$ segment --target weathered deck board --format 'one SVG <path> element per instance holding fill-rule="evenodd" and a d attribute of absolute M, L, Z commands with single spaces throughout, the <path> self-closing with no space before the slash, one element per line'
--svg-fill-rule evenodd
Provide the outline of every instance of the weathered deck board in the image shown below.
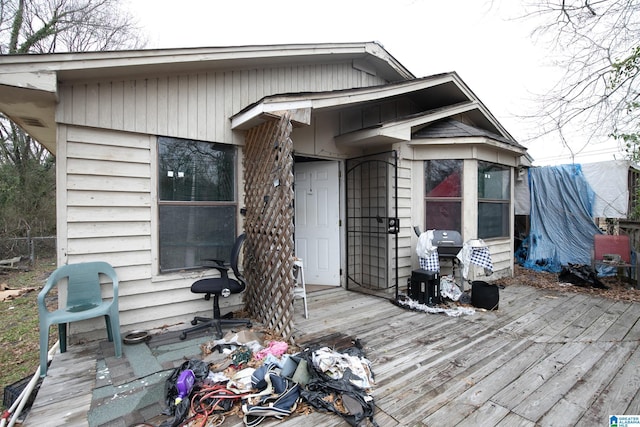
<path fill-rule="evenodd" d="M 606 388 L 600 393 L 598 397 L 580 420 L 577 425 L 590 426 L 594 426 L 601 422 L 603 414 L 617 415 L 626 414 L 640 414 L 640 408 L 636 407 L 628 408 L 629 404 L 634 398 L 640 386 L 640 370 L 637 369 L 640 364 L 640 349 L 636 346 L 633 352 L 620 368 Z"/>
<path fill-rule="evenodd" d="M 401 308 L 384 299 L 334 288 L 308 294 L 309 319 L 303 319 L 301 304 L 295 304 L 296 320 L 294 335 L 296 343 L 323 343 L 342 346 L 358 338 L 364 346 L 376 376 L 376 385 L 372 392 L 377 406 L 376 421 L 380 427 L 458 425 L 465 426 L 488 425 L 505 426 L 604 425 L 609 414 L 640 414 L 640 325 L 640 304 L 622 301 L 617 302 L 580 293 L 560 292 L 523 286 L 511 286 L 501 291 L 500 309 L 494 312 L 478 311 L 473 315 L 457 317 L 430 314 Z M 87 397 L 95 379 L 95 362 L 88 351 L 57 356 L 25 425 L 30 426 L 58 425 L 62 413 L 69 413 L 69 425 L 86 426 Z M 280 421 L 270 420 L 260 425 L 344 427 L 348 424 L 333 414 L 315 412 L 305 416 L 297 415 Z M 226 427 L 244 426 L 240 417 L 231 417 L 222 425 Z"/>
<path fill-rule="evenodd" d="M 545 318 L 545 326 L 534 334 L 532 336 L 536 342 L 551 342 L 557 339 L 558 334 L 566 328 L 582 313 L 588 310 L 591 299 L 587 295 L 577 294 L 564 296 L 564 295 L 555 296 L 561 301 L 560 309 L 555 310 Z"/>
<path fill-rule="evenodd" d="M 575 425 L 583 414 L 592 406 L 593 402 L 603 391 L 607 385 L 628 359 L 631 353 L 637 347 L 637 343 L 622 343 L 613 345 L 589 371 L 580 378 L 574 385 L 541 419 L 541 425 L 559 425 L 565 423 L 569 425 Z"/>
<path fill-rule="evenodd" d="M 566 394 L 599 360 L 611 347 L 611 343 L 598 343 L 599 345 L 591 345 L 579 348 L 586 350 L 580 352 L 563 366 L 554 374 L 544 380 L 544 383 L 537 387 L 516 406 L 511 410 L 524 418 L 531 420 L 538 420 Z M 537 365 L 535 373 L 542 376 L 541 371 Z M 517 402 L 510 401 L 510 405 Z"/>
<path fill-rule="evenodd" d="M 487 361 L 485 365 L 477 368 L 466 377 L 468 382 L 449 385 L 444 386 L 454 387 L 451 393 L 434 396 L 431 406 L 438 405 L 424 412 L 425 418 L 421 421 L 430 426 L 443 425 L 449 422 L 451 426 L 461 421 L 487 402 L 496 394 L 513 382 L 517 380 L 524 371 L 549 352 L 557 348 L 557 345 L 541 345 L 525 341 L 520 341 L 509 351 L 501 354 L 495 359 Z"/>
<path fill-rule="evenodd" d="M 96 377 L 96 366 L 97 344 L 92 343 L 85 346 L 68 346 L 67 352 L 55 355 L 55 364 L 49 369 L 48 374 L 42 384 L 36 399 L 27 417 L 25 425 L 36 426 L 60 426 L 81 427 L 88 426 L 87 414 L 91 405 L 92 395 Z"/>
<path fill-rule="evenodd" d="M 514 413 L 509 413 L 498 423 L 494 427 L 533 427 L 537 425 L 533 422 L 523 418 Z M 561 425 L 560 423 L 555 425 Z"/>

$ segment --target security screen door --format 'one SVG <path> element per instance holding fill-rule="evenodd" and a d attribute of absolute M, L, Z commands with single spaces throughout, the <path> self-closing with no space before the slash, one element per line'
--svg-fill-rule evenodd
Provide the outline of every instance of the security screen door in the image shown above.
<path fill-rule="evenodd" d="M 396 151 L 347 160 L 346 188 L 347 198 L 347 289 L 389 296 L 394 287 L 397 298 L 398 266 L 397 232 L 399 226 L 397 216 L 397 158 Z"/>

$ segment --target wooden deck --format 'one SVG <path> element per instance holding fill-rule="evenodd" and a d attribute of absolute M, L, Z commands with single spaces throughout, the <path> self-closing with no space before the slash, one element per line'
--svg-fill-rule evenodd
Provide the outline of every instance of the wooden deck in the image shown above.
<path fill-rule="evenodd" d="M 479 311 L 470 316 L 452 317 L 412 311 L 398 307 L 387 300 L 339 289 L 332 289 L 308 294 L 310 317 L 307 321 L 301 315 L 301 302 L 297 301 L 296 341 L 301 344 L 345 337 L 359 338 L 365 347 L 377 378 L 373 393 L 377 409 L 375 420 L 381 427 L 458 425 L 463 426 L 585 426 L 608 425 L 608 415 L 640 415 L 640 324 L 640 304 L 610 300 L 578 293 L 563 293 L 524 286 L 511 286 L 501 291 L 499 311 L 493 312 Z M 43 385 L 26 424 L 30 426 L 57 425 L 89 425 L 80 420 L 87 407 L 81 396 L 90 394 L 90 383 L 84 383 L 68 371 L 61 377 L 52 364 L 51 375 Z M 299 426 L 303 423 L 316 426 L 347 426 L 335 415 L 315 412 L 306 416 L 293 416 L 279 422 L 268 422 L 261 425 Z M 62 393 L 65 399 L 77 399 L 72 413 L 56 412 L 51 400 L 54 393 Z M 78 369 L 90 370 L 85 352 L 78 355 Z M 242 426 L 242 421 L 235 417 L 225 421 L 224 426 Z M 60 424 L 42 422 L 53 419 L 68 421 Z"/>

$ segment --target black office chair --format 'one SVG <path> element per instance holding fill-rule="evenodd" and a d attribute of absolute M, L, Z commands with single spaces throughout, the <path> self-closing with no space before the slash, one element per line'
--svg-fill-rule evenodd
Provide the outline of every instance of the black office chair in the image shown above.
<path fill-rule="evenodd" d="M 220 313 L 219 298 L 221 296 L 226 298 L 232 294 L 240 293 L 244 291 L 246 285 L 245 281 L 238 268 L 238 263 L 242 246 L 246 237 L 243 233 L 236 240 L 232 249 L 230 263 L 226 264 L 221 260 L 208 260 L 216 264 L 211 267 L 217 269 L 220 273 L 220 277 L 203 279 L 199 280 L 192 284 L 191 289 L 191 293 L 196 293 L 205 294 L 205 299 L 209 300 L 213 294 L 213 317 L 209 318 L 196 316 L 191 322 L 194 327 L 182 331 L 179 339 L 184 340 L 189 333 L 212 327 L 215 328 L 217 337 L 219 339 L 223 338 L 222 325 L 234 325 L 245 324 L 249 329 L 252 325 L 250 319 L 232 318 L 227 316 L 222 317 Z M 229 268 L 234 272 L 235 279 L 229 277 Z"/>

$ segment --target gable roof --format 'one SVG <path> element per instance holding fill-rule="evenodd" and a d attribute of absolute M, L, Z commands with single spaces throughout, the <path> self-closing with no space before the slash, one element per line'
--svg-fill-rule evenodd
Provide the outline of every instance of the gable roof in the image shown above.
<path fill-rule="evenodd" d="M 477 132 L 483 130 L 485 135 L 518 148 L 524 150 L 454 71 L 379 86 L 322 92 L 272 95 L 264 98 L 253 104 L 231 117 L 233 129 L 247 129 L 263 121 L 268 117 L 277 115 L 284 111 L 295 111 L 297 115 L 293 118 L 305 123 L 309 118 L 312 110 L 328 109 L 377 102 L 383 99 L 403 96 L 409 98 L 421 109 L 420 113 L 409 115 L 352 132 L 337 136 L 335 141 L 347 144 L 365 144 L 388 143 L 411 140 L 413 133 L 429 124 L 459 114 L 465 114 L 477 127 Z"/>

